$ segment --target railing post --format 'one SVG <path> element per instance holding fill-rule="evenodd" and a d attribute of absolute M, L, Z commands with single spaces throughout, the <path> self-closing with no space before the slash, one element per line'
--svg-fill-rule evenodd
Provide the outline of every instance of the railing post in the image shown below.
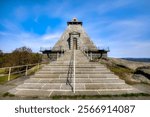
<path fill-rule="evenodd" d="M 11 69 L 11 67 L 9 67 L 9 72 L 8 77 L 8 81 L 10 81 Z"/>
<path fill-rule="evenodd" d="M 90 60 L 92 60 L 92 52 L 90 52 Z"/>
<path fill-rule="evenodd" d="M 40 67 L 38 62 L 38 64 L 38 70 Z"/>
<path fill-rule="evenodd" d="M 73 50 L 74 58 L 74 94 L 75 92 L 75 50 Z"/>
<path fill-rule="evenodd" d="M 87 52 L 87 58 L 88 56 L 88 50 Z"/>
<path fill-rule="evenodd" d="M 28 72 L 28 65 L 26 65 L 26 69 L 25 76 L 27 76 Z"/>
<path fill-rule="evenodd" d="M 57 61 L 59 57 L 59 53 L 57 51 Z"/>

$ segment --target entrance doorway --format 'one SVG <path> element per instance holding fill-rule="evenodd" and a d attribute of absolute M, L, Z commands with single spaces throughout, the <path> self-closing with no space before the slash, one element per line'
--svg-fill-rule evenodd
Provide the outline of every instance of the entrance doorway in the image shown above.
<path fill-rule="evenodd" d="M 73 49 L 76 50 L 77 50 L 77 39 L 75 38 L 73 38 Z"/>

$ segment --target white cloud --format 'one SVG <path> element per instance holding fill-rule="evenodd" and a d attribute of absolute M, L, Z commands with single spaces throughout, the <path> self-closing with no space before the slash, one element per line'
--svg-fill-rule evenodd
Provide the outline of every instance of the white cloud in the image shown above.
<path fill-rule="evenodd" d="M 41 37 L 43 40 L 49 40 L 56 39 L 60 38 L 60 35 L 62 34 L 56 33 L 52 34 L 46 34 Z"/>
<path fill-rule="evenodd" d="M 17 24 L 13 23 L 6 19 L 6 20 L 1 21 L 1 24 L 7 31 L 12 32 L 16 32 L 16 31 L 18 32 L 23 29 Z"/>
<path fill-rule="evenodd" d="M 0 32 L 0 38 L 1 36 L 0 43 L 0 49 L 1 49 L 5 52 L 10 52 L 18 47 L 25 46 L 29 47 L 35 52 L 39 52 L 41 46 L 42 47 L 53 47 L 56 42 L 57 42 L 59 38 L 59 34 L 56 33 L 52 34 L 54 33 L 49 34 L 39 35 L 33 33 L 25 32 L 21 31 L 23 32 L 16 33 L 18 32 L 14 33 L 8 32 Z"/>

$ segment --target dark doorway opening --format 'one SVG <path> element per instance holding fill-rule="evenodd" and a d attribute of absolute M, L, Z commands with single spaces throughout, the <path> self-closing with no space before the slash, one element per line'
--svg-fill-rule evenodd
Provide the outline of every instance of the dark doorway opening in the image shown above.
<path fill-rule="evenodd" d="M 67 40 L 68 44 L 69 50 L 71 49 L 71 45 L 70 38 Z"/>
<path fill-rule="evenodd" d="M 76 50 L 77 50 L 77 39 L 75 37 L 73 40 L 73 49 Z"/>

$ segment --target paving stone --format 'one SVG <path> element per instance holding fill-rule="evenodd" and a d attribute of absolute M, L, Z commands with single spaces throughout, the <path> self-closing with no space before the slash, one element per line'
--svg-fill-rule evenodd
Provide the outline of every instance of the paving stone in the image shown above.
<path fill-rule="evenodd" d="M 108 84 L 104 83 L 102 84 L 85 84 L 86 89 L 114 89 L 118 88 L 119 89 L 126 88 L 130 88 L 132 87 L 125 84 L 114 84 L 116 83 L 112 84 Z"/>
<path fill-rule="evenodd" d="M 52 96 L 57 96 L 55 95 L 64 96 L 68 96 L 81 95 L 98 95 L 100 94 L 96 91 L 76 91 L 75 93 L 71 91 L 53 91 L 51 95 Z"/>
<path fill-rule="evenodd" d="M 65 96 L 72 95 L 73 97 L 74 93 L 70 90 L 66 91 L 53 91 L 51 95 L 52 96 L 58 96 L 56 95 L 63 96 L 67 95 Z"/>
<path fill-rule="evenodd" d="M 75 81 L 77 83 L 92 83 L 90 79 L 86 78 L 85 79 L 81 78 L 76 78 Z"/>
<path fill-rule="evenodd" d="M 43 84 L 42 89 L 49 89 L 56 90 L 60 89 L 60 85 L 62 84 L 48 84 L 50 83 L 44 85 Z"/>
<path fill-rule="evenodd" d="M 36 96 L 39 97 L 49 97 L 52 92 L 53 91 L 49 91 L 37 90 L 20 90 L 18 91 L 17 91 L 15 95 L 19 96 L 23 96 L 36 97 Z"/>
<path fill-rule="evenodd" d="M 74 84 L 69 84 L 71 85 L 67 84 L 69 85 L 63 84 L 60 86 L 60 90 L 68 90 L 72 91 L 73 85 Z"/>
<path fill-rule="evenodd" d="M 42 77 L 39 81 L 39 83 L 52 83 L 53 79 L 54 78 L 49 79 L 51 78 L 42 79 Z"/>
<path fill-rule="evenodd" d="M 35 78 L 37 79 L 31 78 L 27 80 L 25 80 L 25 83 L 39 83 L 40 81 L 40 79 Z"/>
<path fill-rule="evenodd" d="M 31 89 L 41 89 L 43 85 L 44 84 L 41 84 L 37 83 L 39 84 L 35 83 L 30 84 L 32 83 L 27 84 L 25 83 L 23 84 L 18 86 L 17 88 L 19 88 L 24 89 L 22 88 L 28 89 L 26 88 Z"/>
<path fill-rule="evenodd" d="M 90 78 L 91 82 L 96 83 L 126 83 L 124 82 L 126 81 L 115 78 L 91 78 L 91 80 Z"/>

